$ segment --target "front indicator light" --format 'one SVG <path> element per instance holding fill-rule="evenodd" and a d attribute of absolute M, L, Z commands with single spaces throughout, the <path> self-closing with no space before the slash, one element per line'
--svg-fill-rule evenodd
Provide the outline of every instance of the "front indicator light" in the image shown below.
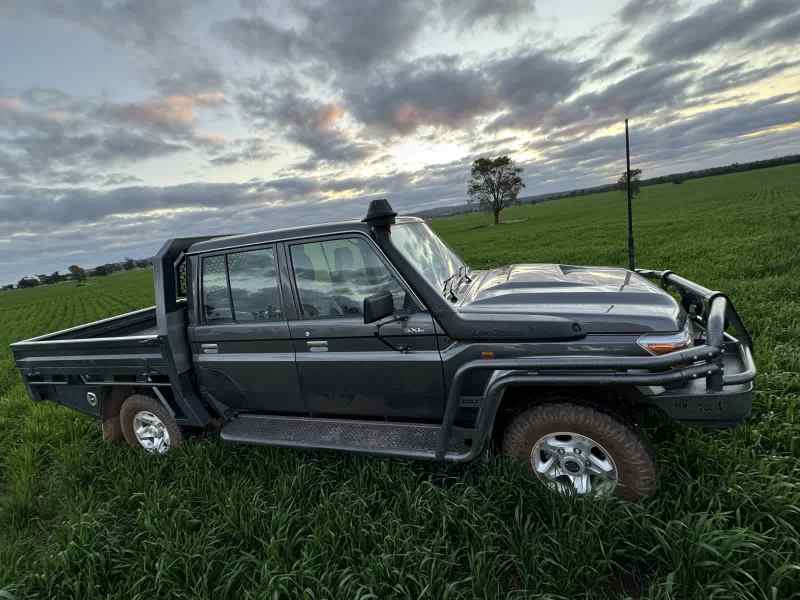
<path fill-rule="evenodd" d="M 667 334 L 645 335 L 639 337 L 637 341 L 638 345 L 653 355 L 661 355 L 685 349 L 692 346 L 693 342 L 691 334 L 687 326 L 683 331 L 673 334 Z"/>

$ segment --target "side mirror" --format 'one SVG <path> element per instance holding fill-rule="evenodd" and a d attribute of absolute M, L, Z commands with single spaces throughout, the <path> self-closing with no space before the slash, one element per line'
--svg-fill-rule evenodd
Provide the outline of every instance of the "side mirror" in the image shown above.
<path fill-rule="evenodd" d="M 364 299 L 363 306 L 364 323 L 369 324 L 394 314 L 394 306 L 393 295 L 389 292 L 383 292 Z"/>

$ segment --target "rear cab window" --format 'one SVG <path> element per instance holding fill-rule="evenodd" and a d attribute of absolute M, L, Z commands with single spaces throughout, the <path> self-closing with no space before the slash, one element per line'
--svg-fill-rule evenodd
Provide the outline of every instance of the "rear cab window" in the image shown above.
<path fill-rule="evenodd" d="M 253 250 L 203 257 L 201 265 L 202 307 L 203 319 L 208 324 L 239 323 L 284 320 L 274 249 L 270 247 Z"/>

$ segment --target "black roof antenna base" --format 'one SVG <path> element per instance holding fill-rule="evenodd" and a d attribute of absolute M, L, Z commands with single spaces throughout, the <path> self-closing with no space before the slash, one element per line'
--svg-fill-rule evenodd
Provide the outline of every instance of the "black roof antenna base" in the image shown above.
<path fill-rule="evenodd" d="M 375 199 L 370 202 L 366 217 L 361 221 L 375 228 L 387 228 L 395 223 L 397 214 L 389 203 L 387 199 Z"/>

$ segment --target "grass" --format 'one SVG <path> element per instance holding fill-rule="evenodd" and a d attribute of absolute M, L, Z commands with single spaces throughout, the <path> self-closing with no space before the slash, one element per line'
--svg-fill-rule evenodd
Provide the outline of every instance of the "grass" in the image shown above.
<path fill-rule="evenodd" d="M 11 365 L 6 347 L 12 341 L 152 303 L 150 273 L 141 271 L 90 280 L 84 287 L 67 284 L 0 294 L 0 598 L 391 598 L 737 598 L 782 599 L 800 596 L 800 261 L 797 254 L 800 229 L 800 165 L 644 188 L 634 210 L 640 265 L 669 268 L 711 287 L 729 291 L 754 335 L 760 372 L 753 419 L 735 430 L 705 431 L 676 427 L 656 431 L 662 486 L 657 496 L 640 504 L 555 498 L 506 461 L 450 466 L 280 449 L 224 446 L 215 438 L 196 439 L 168 457 L 141 456 L 122 446 L 103 444 L 96 423 L 68 410 L 28 400 Z M 509 223 L 491 227 L 489 215 L 468 215 L 436 221 L 433 227 L 476 268 L 521 261 L 624 265 L 626 261 L 624 203 L 619 195 L 604 194 L 506 210 L 501 217 Z"/>

